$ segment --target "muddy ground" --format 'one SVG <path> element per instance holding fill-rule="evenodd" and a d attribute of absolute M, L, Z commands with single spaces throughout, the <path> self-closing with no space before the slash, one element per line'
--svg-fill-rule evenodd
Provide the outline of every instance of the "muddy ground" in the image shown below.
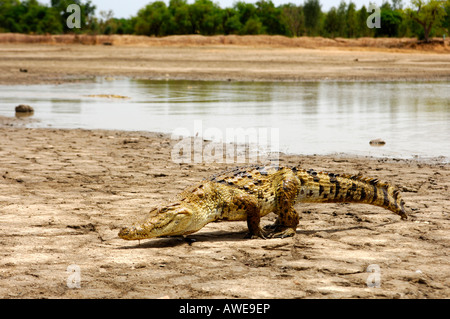
<path fill-rule="evenodd" d="M 233 165 L 217 164 L 177 164 L 170 160 L 174 141 L 158 133 L 88 130 L 31 129 L 26 127 L 27 119 L 0 118 L 0 298 L 450 298 L 450 191 L 450 165 L 434 161 L 368 158 L 364 157 L 281 155 L 281 164 L 294 165 L 337 173 L 362 174 L 390 182 L 400 187 L 410 218 L 406 221 L 381 208 L 364 205 L 342 204 L 298 205 L 301 219 L 295 238 L 245 240 L 246 222 L 211 223 L 197 233 L 189 236 L 190 242 L 175 237 L 129 242 L 117 237 L 120 227 L 145 218 L 150 209 L 172 197 L 192 183 Z M 89 80 L 97 76 L 124 76 L 167 79 L 262 80 L 444 80 L 450 77 L 450 55 L 435 52 L 329 48 L 320 49 L 296 47 L 206 45 L 137 47 L 125 46 L 95 46 L 48 44 L 0 44 L 0 84 L 59 83 L 69 81 Z M 378 265 L 379 274 L 366 272 L 369 265 Z M 273 222 L 275 217 L 270 215 L 263 219 L 263 225 Z M 366 283 L 379 283 L 379 288 L 370 288 Z"/>
<path fill-rule="evenodd" d="M 138 242 L 121 240 L 117 235 L 120 227 L 144 219 L 150 208 L 164 202 L 192 183 L 226 168 L 225 164 L 196 165 L 172 163 L 170 152 L 175 142 L 160 134 L 139 132 L 32 129 L 20 127 L 17 120 L 3 119 L 0 131 L 0 298 L 329 298 L 448 298 L 450 294 L 449 242 L 450 216 L 450 164 L 393 159 L 353 158 L 338 156 L 281 156 L 281 164 L 295 165 L 338 173 L 359 173 L 389 181 L 401 187 L 409 218 L 406 222 L 382 208 L 353 204 L 298 205 L 301 219 L 295 238 L 245 240 L 246 222 L 226 222 L 209 224 L 199 232 L 188 237 L 195 240 L 190 243 L 178 238 L 151 239 Z M 374 283 L 367 267 L 374 264 L 380 266 L 379 288 L 368 288 L 367 282 Z M 80 288 L 71 288 L 67 278 L 75 279 L 80 275 Z M 274 222 L 274 215 L 263 219 L 263 224 Z M 68 266 L 77 265 L 76 273 L 67 272 Z"/>

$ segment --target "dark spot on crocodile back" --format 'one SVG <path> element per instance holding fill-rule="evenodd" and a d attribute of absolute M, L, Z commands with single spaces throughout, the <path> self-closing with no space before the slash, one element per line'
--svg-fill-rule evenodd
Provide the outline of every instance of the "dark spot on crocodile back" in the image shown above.
<path fill-rule="evenodd" d="M 366 196 L 366 193 L 363 187 L 361 190 L 361 192 L 360 199 L 363 200 L 365 200 Z"/>
<path fill-rule="evenodd" d="M 322 193 L 324 192 L 324 187 L 321 185 L 319 185 L 319 196 L 323 194 Z"/>
<path fill-rule="evenodd" d="M 309 175 L 313 176 L 317 176 L 317 172 L 316 172 L 312 169 L 310 169 L 306 171 Z"/>
<path fill-rule="evenodd" d="M 262 181 L 260 180 L 256 180 L 252 182 L 255 184 L 253 185 L 261 185 L 262 183 Z"/>
<path fill-rule="evenodd" d="M 376 185 L 373 185 L 373 192 L 374 194 L 372 199 L 372 203 L 376 201 L 378 196 L 378 189 Z"/>
<path fill-rule="evenodd" d="M 389 199 L 387 191 L 385 188 L 382 188 L 383 194 L 383 205 L 386 207 L 390 206 L 389 205 Z"/>
<path fill-rule="evenodd" d="M 340 184 L 338 180 L 337 180 L 334 182 L 336 187 L 335 188 L 335 198 L 337 198 L 338 194 L 339 196 L 340 188 Z"/>
<path fill-rule="evenodd" d="M 399 193 L 399 190 L 395 190 L 393 194 L 393 197 L 395 201 L 397 201 Z"/>

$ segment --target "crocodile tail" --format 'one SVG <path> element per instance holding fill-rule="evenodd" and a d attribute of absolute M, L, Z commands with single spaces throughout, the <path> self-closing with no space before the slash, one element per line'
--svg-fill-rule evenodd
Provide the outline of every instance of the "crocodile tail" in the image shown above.
<path fill-rule="evenodd" d="M 388 183 L 380 181 L 376 179 L 367 178 L 357 175 L 342 175 L 327 173 L 318 173 L 310 170 L 308 171 L 298 171 L 297 174 L 299 178 L 301 186 L 298 198 L 298 202 L 321 203 L 360 203 L 369 204 L 385 208 L 399 215 L 403 219 L 407 219 L 404 207 L 404 203 L 399 190 Z"/>

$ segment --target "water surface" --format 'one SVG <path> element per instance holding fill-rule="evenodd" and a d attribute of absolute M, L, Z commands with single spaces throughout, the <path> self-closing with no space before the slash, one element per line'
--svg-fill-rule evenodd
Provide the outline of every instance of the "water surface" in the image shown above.
<path fill-rule="evenodd" d="M 242 128 L 266 129 L 269 133 L 279 132 L 279 147 L 282 152 L 301 154 L 325 154 L 344 153 L 348 154 L 408 158 L 450 157 L 450 83 L 444 82 L 429 83 L 411 82 L 303 82 L 299 83 L 156 81 L 124 79 L 99 79 L 93 83 L 81 83 L 57 85 L 0 86 L 0 115 L 14 116 L 14 107 L 19 104 L 29 104 L 35 108 L 34 118 L 41 120 L 32 126 L 62 128 L 107 129 L 148 131 L 170 133 L 182 129 L 191 135 L 214 132 L 225 140 L 231 140 L 226 132 Z M 110 99 L 90 96 L 88 95 L 112 94 L 130 97 L 126 99 Z M 370 147 L 369 141 L 377 138 L 385 140 L 387 145 L 378 148 Z"/>

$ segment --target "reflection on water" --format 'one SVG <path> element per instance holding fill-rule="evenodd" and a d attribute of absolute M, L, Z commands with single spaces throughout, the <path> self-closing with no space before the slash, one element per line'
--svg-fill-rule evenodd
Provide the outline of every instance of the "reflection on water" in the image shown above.
<path fill-rule="evenodd" d="M 346 153 L 363 155 L 399 157 L 419 156 L 424 157 L 450 156 L 450 84 L 445 82 L 431 83 L 401 82 L 313 82 L 291 83 L 237 82 L 152 81 L 124 79 L 109 81 L 100 79 L 94 83 L 84 83 L 57 85 L 0 86 L 0 115 L 13 116 L 15 106 L 19 104 L 31 104 L 35 110 L 34 117 L 41 120 L 39 125 L 44 127 L 100 129 L 139 130 L 171 133 L 178 128 L 185 128 L 195 136 L 194 123 L 201 121 L 201 129 L 216 128 L 224 132 L 228 128 L 278 128 L 280 133 L 280 151 L 291 153 L 312 154 Z M 370 148 L 369 141 L 377 138 L 385 140 L 387 144 L 380 148 Z M 130 97 L 128 99 L 107 99 L 88 95 L 112 94 Z"/>

